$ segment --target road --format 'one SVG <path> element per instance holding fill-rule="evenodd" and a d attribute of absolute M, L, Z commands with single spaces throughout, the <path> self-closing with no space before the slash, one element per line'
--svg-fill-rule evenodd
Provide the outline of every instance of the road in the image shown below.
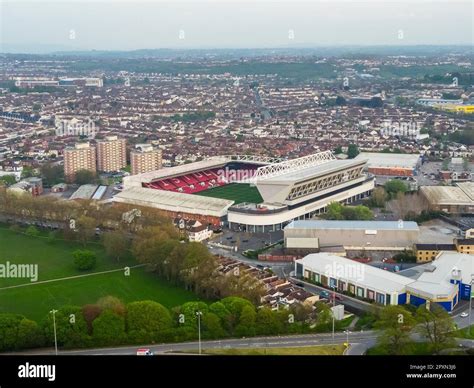
<path fill-rule="evenodd" d="M 269 337 L 259 337 L 206 341 L 202 341 L 202 349 L 229 349 L 234 348 L 238 349 L 253 348 L 297 347 L 307 346 L 341 344 L 345 343 L 347 339 L 346 334 L 339 332 L 335 334 L 333 341 L 331 333 L 300 335 Z M 177 352 L 198 351 L 199 343 L 196 341 L 190 342 L 158 345 L 148 345 L 128 347 L 60 351 L 60 355 L 135 355 L 137 348 L 146 348 L 151 350 L 156 354 L 163 354 Z M 350 334 L 349 341 L 355 343 L 362 343 L 366 344 L 375 343 L 376 335 L 375 331 L 367 331 L 363 332 L 355 332 Z M 54 354 L 54 349 L 39 349 L 14 354 L 31 355 L 50 355 Z"/>

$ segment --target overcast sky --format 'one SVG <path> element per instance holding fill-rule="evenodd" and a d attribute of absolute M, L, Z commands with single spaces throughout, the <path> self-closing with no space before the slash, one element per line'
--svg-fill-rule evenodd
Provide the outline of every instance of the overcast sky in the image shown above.
<path fill-rule="evenodd" d="M 144 1 L 107 0 L 103 1 L 73 1 L 67 0 L 45 1 L 1 0 L 1 29 L 0 42 L 7 47 L 36 47 L 51 46 L 67 49 L 129 50 L 147 48 L 225 48 L 304 47 L 346 45 L 403 45 L 426 44 L 473 44 L 473 2 L 469 0 L 368 0 L 364 1 L 354 0 L 270 1 L 263 0 L 167 1 L 152 0 Z"/>

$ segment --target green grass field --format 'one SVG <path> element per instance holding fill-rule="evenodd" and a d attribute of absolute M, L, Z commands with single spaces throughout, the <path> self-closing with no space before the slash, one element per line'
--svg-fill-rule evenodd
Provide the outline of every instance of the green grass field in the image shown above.
<path fill-rule="evenodd" d="M 204 349 L 202 353 L 213 355 L 256 355 L 260 356 L 265 355 L 279 356 L 298 355 L 342 355 L 346 346 L 342 345 L 323 345 L 315 346 L 293 347 L 260 348 L 248 348 L 242 349 L 238 348 L 224 349 Z"/>
<path fill-rule="evenodd" d="M 72 279 L 68 279 L 47 283 L 37 283 L 41 281 L 104 271 L 121 268 L 128 265 L 132 266 L 137 264 L 131 256 L 118 263 L 114 259 L 109 259 L 99 244 L 90 244 L 87 248 L 96 252 L 98 258 L 96 267 L 91 271 L 78 271 L 73 267 L 71 252 L 83 246 L 78 244 L 61 241 L 49 242 L 45 239 L 18 234 L 4 228 L 0 228 L 0 264 L 10 263 L 37 264 L 39 273 L 38 282 L 33 283 L 28 279 L 22 279 L 0 278 L 0 312 L 8 312 L 22 314 L 31 319 L 41 319 L 53 308 L 58 308 L 67 304 L 80 305 L 96 302 L 100 297 L 110 295 L 116 296 L 125 302 L 148 299 L 154 300 L 170 308 L 186 302 L 198 299 L 195 294 L 174 286 L 150 273 L 143 268 L 132 268 L 130 276 L 126 277 L 123 271 L 95 275 Z M 28 286 L 1 290 L 1 288 L 20 284 L 28 284 Z"/>
<path fill-rule="evenodd" d="M 259 203 L 264 202 L 257 188 L 248 184 L 243 184 L 233 183 L 228 185 L 212 188 L 198 193 L 198 195 L 231 200 L 235 201 L 235 204 L 246 202 L 255 203 Z"/>

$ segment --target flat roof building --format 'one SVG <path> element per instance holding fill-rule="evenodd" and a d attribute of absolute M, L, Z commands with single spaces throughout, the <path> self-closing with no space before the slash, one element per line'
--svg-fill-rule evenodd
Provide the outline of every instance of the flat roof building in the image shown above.
<path fill-rule="evenodd" d="M 474 182 L 460 182 L 453 186 L 424 186 L 420 188 L 420 192 L 427 200 L 431 208 L 434 210 L 457 214 L 462 213 L 470 214 L 474 213 Z"/>
<path fill-rule="evenodd" d="M 410 249 L 419 236 L 419 228 L 416 222 L 408 221 L 371 221 L 317 220 L 298 220 L 290 223 L 284 229 L 284 242 L 285 248 L 292 248 L 296 249 L 313 248 L 318 249 L 326 247 L 342 246 L 348 250 L 387 250 L 391 251 L 398 250 Z"/>
<path fill-rule="evenodd" d="M 328 253 L 317 253 L 308 255 L 301 259 L 295 261 L 295 270 L 296 276 L 331 289 L 382 305 L 394 305 L 411 304 L 416 306 L 436 303 L 450 312 L 457 305 L 460 299 L 469 299 L 471 291 L 471 278 L 474 273 L 474 256 L 455 252 L 441 252 L 432 263 L 426 264 L 397 273 L 394 273 Z"/>
<path fill-rule="evenodd" d="M 416 174 L 416 170 L 421 162 L 420 154 L 410 154 L 378 153 L 362 152 L 356 156 L 355 160 L 367 160 L 367 170 L 374 175 L 385 176 L 412 176 Z"/>

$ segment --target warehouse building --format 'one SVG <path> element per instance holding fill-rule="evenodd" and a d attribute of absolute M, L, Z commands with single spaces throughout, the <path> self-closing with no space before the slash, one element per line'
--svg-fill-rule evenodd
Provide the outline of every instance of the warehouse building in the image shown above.
<path fill-rule="evenodd" d="M 420 154 L 404 154 L 382 153 L 377 153 L 361 152 L 354 160 L 367 160 L 367 171 L 376 176 L 390 176 L 407 177 L 416 175 L 417 170 L 421 163 L 421 158 Z"/>
<path fill-rule="evenodd" d="M 453 186 L 424 186 L 420 188 L 420 193 L 425 197 L 429 204 L 431 209 L 434 210 L 441 211 L 452 214 L 470 214 L 474 213 L 474 182 L 460 182 Z"/>
<path fill-rule="evenodd" d="M 317 253 L 308 255 L 301 259 L 295 261 L 295 272 L 296 276 L 310 282 L 365 300 L 384 305 L 397 305 L 410 304 L 416 306 L 427 304 L 436 303 L 451 312 L 461 299 L 469 299 L 471 292 L 471 280 L 474 273 L 474 256 L 455 252 L 441 252 L 433 262 L 409 269 L 398 273 L 394 273 L 328 253 Z"/>
<path fill-rule="evenodd" d="M 409 249 L 413 246 L 413 242 L 418 240 L 420 231 L 416 222 L 406 221 L 352 221 L 330 220 L 297 220 L 292 222 L 284 228 L 284 246 L 288 249 L 312 249 L 317 250 L 324 248 L 339 246 L 343 246 L 346 250 L 372 250 L 395 251 Z"/>

